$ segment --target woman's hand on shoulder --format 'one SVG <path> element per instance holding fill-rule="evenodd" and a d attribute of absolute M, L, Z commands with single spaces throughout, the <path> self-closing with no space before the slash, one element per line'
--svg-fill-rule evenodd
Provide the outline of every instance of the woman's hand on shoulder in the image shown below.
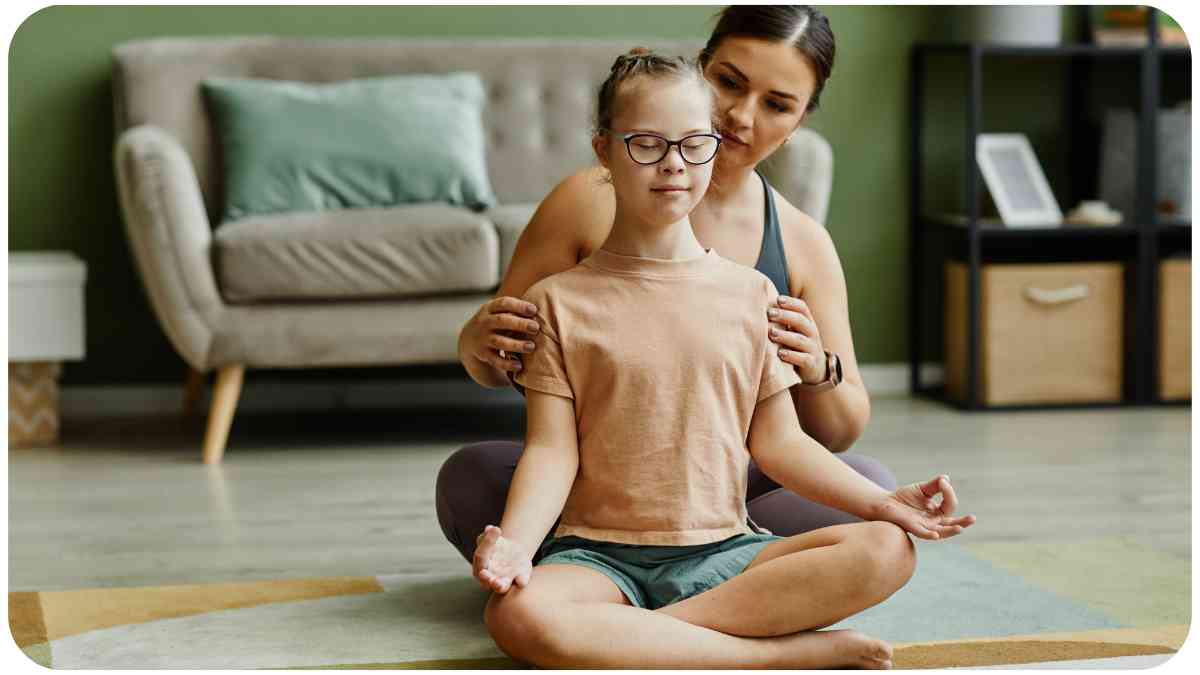
<path fill-rule="evenodd" d="M 778 357 L 793 366 L 803 383 L 818 383 L 825 379 L 828 365 L 819 329 L 808 305 L 803 299 L 782 295 L 778 295 L 768 308 L 769 328 L 770 339 L 779 345 Z"/>
<path fill-rule="evenodd" d="M 798 373 L 805 382 L 818 382 L 824 380 L 826 369 L 825 349 L 837 353 L 843 367 L 845 381 L 860 383 L 850 326 L 847 289 L 843 269 L 835 246 L 826 228 L 787 202 L 776 193 L 792 293 L 778 296 L 778 318 L 772 318 L 777 334 L 772 337 L 785 351 L 780 357 L 797 367 Z"/>
<path fill-rule="evenodd" d="M 533 303 L 512 296 L 501 296 L 489 300 L 481 306 L 464 327 L 460 342 L 467 357 L 489 365 L 501 372 L 518 372 L 521 368 L 520 359 L 503 357 L 499 351 L 515 354 L 533 352 L 534 345 L 533 339 L 541 328 L 535 319 L 538 309 Z"/>

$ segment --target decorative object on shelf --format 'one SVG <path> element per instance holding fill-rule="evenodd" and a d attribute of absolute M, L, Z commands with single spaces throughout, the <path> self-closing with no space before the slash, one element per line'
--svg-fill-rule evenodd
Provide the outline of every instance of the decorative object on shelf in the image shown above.
<path fill-rule="evenodd" d="M 1096 45 L 1106 47 L 1141 47 L 1148 45 L 1148 35 L 1147 24 L 1149 15 L 1148 6 L 1109 6 L 1089 8 L 1092 13 L 1092 40 Z M 1156 12 L 1160 19 L 1158 29 L 1160 46 L 1187 46 L 1188 42 L 1183 31 L 1172 19 L 1161 12 Z"/>
<path fill-rule="evenodd" d="M 1158 136 L 1156 152 L 1158 188 L 1154 206 L 1160 217 L 1190 221 L 1191 213 L 1190 101 L 1185 101 L 1174 107 L 1158 111 Z M 1123 213 L 1134 214 L 1135 204 L 1137 117 L 1131 109 L 1117 108 L 1105 111 L 1103 123 L 1099 188 L 1101 198 Z"/>
<path fill-rule="evenodd" d="M 956 41 L 1025 46 L 1054 46 L 1060 44 L 1062 33 L 1062 6 L 980 5 L 976 6 L 948 8 L 953 21 L 951 33 Z"/>
<path fill-rule="evenodd" d="M 1158 193 L 1156 201 L 1156 212 L 1163 218 L 1184 220 L 1190 224 L 1191 218 L 1191 120 L 1190 99 L 1162 112 L 1159 116 L 1158 173 Z"/>
<path fill-rule="evenodd" d="M 1113 209 L 1105 202 L 1101 200 L 1083 200 L 1075 208 L 1070 211 L 1064 220 L 1065 223 L 1075 225 L 1112 226 L 1119 225 L 1122 221 L 1122 213 Z"/>
<path fill-rule="evenodd" d="M 61 361 L 83 359 L 85 349 L 84 328 L 84 286 L 86 267 L 83 261 L 66 252 L 11 252 L 9 258 L 9 448 L 52 445 L 57 443 L 59 434 L 58 378 L 61 372 Z"/>
<path fill-rule="evenodd" d="M 976 144 L 976 158 L 989 192 L 996 205 L 1004 224 L 1009 227 L 1054 227 L 1062 224 L 1062 213 L 1026 135 L 1017 133 L 979 134 Z"/>

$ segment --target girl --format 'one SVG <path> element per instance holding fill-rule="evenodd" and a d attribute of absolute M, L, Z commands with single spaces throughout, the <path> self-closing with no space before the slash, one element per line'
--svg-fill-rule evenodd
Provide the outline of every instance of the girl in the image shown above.
<path fill-rule="evenodd" d="M 847 666 L 890 668 L 891 646 L 854 631 L 814 631 L 877 604 L 907 582 L 916 562 L 907 532 L 933 539 L 954 535 L 974 523 L 974 516 L 952 517 L 956 499 L 946 477 L 888 493 L 835 458 L 802 431 L 786 389 L 800 381 L 793 367 L 777 358 L 760 313 L 776 293 L 768 277 L 700 245 L 688 216 L 707 190 L 721 138 L 713 129 L 713 93 L 698 69 L 683 61 L 635 51 L 618 59 L 600 92 L 593 148 L 611 177 L 616 202 L 612 230 L 602 245 L 580 264 L 537 282 L 523 296 L 538 307 L 537 350 L 522 355 L 523 367 L 514 379 L 527 392 L 527 434 L 500 526 L 487 526 L 473 558 L 475 578 L 492 593 L 484 619 L 496 644 L 511 657 L 543 667 L 816 668 Z M 799 494 L 859 516 L 866 522 L 834 526 L 791 537 L 754 532 L 748 525 L 744 493 L 750 455 L 767 475 Z M 542 543 L 561 512 L 553 537 Z"/>
<path fill-rule="evenodd" d="M 775 329 L 771 339 L 780 346 L 778 359 L 794 367 L 803 384 L 792 387 L 790 395 L 804 431 L 861 474 L 890 491 L 898 486 L 890 470 L 876 459 L 848 449 L 861 434 L 870 417 L 870 401 L 859 373 L 849 323 L 845 282 L 837 252 L 825 228 L 791 205 L 756 172 L 756 165 L 780 149 L 816 108 L 834 63 L 835 41 L 828 19 L 812 6 L 740 5 L 724 9 L 700 57 L 706 78 L 717 90 L 717 112 L 725 139 L 712 168 L 715 183 L 689 217 L 698 241 L 729 259 L 759 270 L 772 280 L 780 297 L 774 315 L 760 314 L 763 323 Z M 459 359 L 474 380 L 486 387 L 508 386 L 508 377 L 521 363 L 499 357 L 499 349 L 519 353 L 525 347 L 536 349 L 536 307 L 520 298 L 531 285 L 549 275 L 570 268 L 599 248 L 611 231 L 616 206 L 611 186 L 602 181 L 605 170 L 597 166 L 567 178 L 545 198 L 521 236 L 497 296 L 483 305 L 459 332 Z M 437 517 L 445 535 L 467 561 L 472 560 L 477 538 L 486 524 L 499 521 L 523 444 L 510 441 L 489 441 L 463 446 L 445 461 L 436 480 Z M 803 497 L 771 480 L 750 461 L 746 507 L 755 524 L 787 536 L 860 519 Z M 843 379 L 835 385 L 839 362 Z"/>

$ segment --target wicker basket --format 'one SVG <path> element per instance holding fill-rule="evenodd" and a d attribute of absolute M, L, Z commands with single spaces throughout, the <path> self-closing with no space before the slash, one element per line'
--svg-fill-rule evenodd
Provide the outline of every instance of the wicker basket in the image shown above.
<path fill-rule="evenodd" d="M 9 362 L 9 448 L 55 445 L 59 442 L 58 378 L 61 372 L 61 363 L 53 361 Z"/>

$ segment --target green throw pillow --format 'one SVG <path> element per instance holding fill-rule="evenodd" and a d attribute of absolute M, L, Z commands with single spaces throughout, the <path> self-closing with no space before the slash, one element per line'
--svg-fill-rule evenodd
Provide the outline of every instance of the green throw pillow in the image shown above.
<path fill-rule="evenodd" d="M 482 111 L 485 101 L 484 86 L 478 74 L 462 72 L 443 75 L 419 75 L 367 78 L 325 84 L 242 78 L 209 78 L 200 83 L 212 110 L 223 157 L 225 196 L 224 222 L 269 213 L 388 206 L 413 202 L 442 202 L 477 209 L 493 206 L 496 200 L 487 177 Z"/>

